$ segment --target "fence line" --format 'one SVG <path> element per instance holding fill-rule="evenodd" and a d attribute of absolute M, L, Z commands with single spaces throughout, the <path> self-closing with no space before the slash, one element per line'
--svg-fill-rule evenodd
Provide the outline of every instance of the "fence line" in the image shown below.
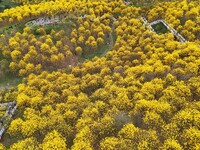
<path fill-rule="evenodd" d="M 176 38 L 182 43 L 184 42 L 188 42 L 187 41 L 181 34 L 176 31 L 173 27 L 169 26 L 169 24 L 165 22 L 165 21 L 161 19 L 154 21 L 150 23 L 148 23 L 147 19 L 144 17 L 142 17 L 142 19 L 146 25 L 148 25 L 153 32 L 155 32 L 155 31 L 152 27 L 152 26 L 161 22 Z"/>

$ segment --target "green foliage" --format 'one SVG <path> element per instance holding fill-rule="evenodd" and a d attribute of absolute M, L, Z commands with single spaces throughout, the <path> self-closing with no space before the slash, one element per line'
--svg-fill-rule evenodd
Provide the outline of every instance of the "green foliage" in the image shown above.
<path fill-rule="evenodd" d="M 164 34 L 168 32 L 167 26 L 166 28 L 162 23 L 157 23 L 159 24 L 156 24 L 152 26 L 155 31 L 155 32 L 159 34 L 160 33 Z"/>

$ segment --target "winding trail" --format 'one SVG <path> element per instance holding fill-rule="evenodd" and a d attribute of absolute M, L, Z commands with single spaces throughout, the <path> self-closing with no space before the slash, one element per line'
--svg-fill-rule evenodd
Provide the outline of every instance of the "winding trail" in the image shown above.
<path fill-rule="evenodd" d="M 48 17 L 44 18 L 39 18 L 35 20 L 27 22 L 25 25 L 26 26 L 42 26 L 51 24 L 58 23 L 62 21 L 57 15 L 56 17 L 52 18 L 46 18 Z"/>
<path fill-rule="evenodd" d="M 114 40 L 113 36 L 114 30 L 114 26 L 112 26 L 112 32 L 109 33 L 109 40 L 110 38 L 109 46 L 106 51 L 102 54 L 102 56 L 106 56 L 107 53 L 113 48 L 114 44 Z"/>
<path fill-rule="evenodd" d="M 7 107 L 6 113 L 4 115 L 1 119 L 0 126 L 0 141 L 6 129 L 7 125 L 6 123 L 5 125 L 5 121 L 9 121 L 8 120 L 10 121 L 13 116 L 15 111 L 17 108 L 17 104 L 14 102 L 10 102 L 6 103 L 0 104 L 0 107 Z"/>

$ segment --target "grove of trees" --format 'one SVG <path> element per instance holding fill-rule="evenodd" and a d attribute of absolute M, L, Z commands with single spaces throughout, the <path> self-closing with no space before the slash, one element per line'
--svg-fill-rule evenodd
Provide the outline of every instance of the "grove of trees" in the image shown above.
<path fill-rule="evenodd" d="M 0 23 L 8 25 L 26 21 L 32 18 L 64 15 L 68 26 L 62 29 L 52 29 L 49 34 L 44 27 L 40 27 L 36 30 L 30 27 L 24 27 L 23 32 L 19 32 L 9 35 L 5 34 L 1 36 L 1 42 L 0 47 L 4 56 L 8 62 L 9 70 L 17 76 L 23 76 L 23 81 L 14 89 L 2 93 L 4 101 L 11 101 L 16 100 L 19 112 L 10 124 L 5 134 L 11 142 L 8 146 L 5 140 L 0 145 L 0 149 L 21 150 L 64 150 L 68 149 L 75 150 L 177 150 L 200 150 L 200 67 L 199 26 L 198 19 L 200 8 L 198 1 L 180 1 L 164 2 L 160 1 L 154 2 L 153 6 L 143 8 L 125 5 L 122 0 L 57 0 L 48 2 L 43 2 L 36 4 L 28 4 L 0 13 Z M 152 32 L 142 24 L 141 16 L 147 17 L 149 22 L 162 18 L 179 31 L 189 41 L 184 43 L 177 42 L 171 33 L 159 34 Z M 91 60 L 79 62 L 84 54 L 90 54 L 100 50 L 110 42 L 111 35 L 115 40 L 113 48 L 103 57 L 95 57 Z"/>

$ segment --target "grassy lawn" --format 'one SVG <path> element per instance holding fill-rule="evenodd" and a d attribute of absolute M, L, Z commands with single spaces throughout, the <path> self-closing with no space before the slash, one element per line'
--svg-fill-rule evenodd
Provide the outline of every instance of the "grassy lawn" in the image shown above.
<path fill-rule="evenodd" d="M 7 70 L 8 68 L 8 63 L 7 65 L 8 61 L 6 64 L 2 64 L 2 61 L 5 60 L 5 59 L 1 51 L 1 48 L 0 51 L 0 67 L 4 66 L 2 67 L 4 68 L 0 68 L 1 73 L 0 78 L 0 90 L 11 87 L 15 87 L 16 86 L 20 83 L 22 79 L 18 77 L 13 74 L 8 72 Z"/>
<path fill-rule="evenodd" d="M 15 25 L 2 27 L 0 30 L 0 34 L 9 34 L 7 35 L 13 34 L 17 32 L 21 32 L 22 33 L 25 26 L 25 23 L 19 23 Z"/>
<path fill-rule="evenodd" d="M 65 28 L 64 24 L 57 24 L 59 25 L 51 26 L 53 25 L 48 25 L 42 26 L 42 28 L 44 28 L 47 34 L 50 34 L 52 29 L 56 31 L 57 31 L 61 30 Z M 37 32 L 37 29 L 40 28 L 40 26 L 33 26 L 32 28 L 31 26 L 32 33 L 36 36 L 41 36 L 40 33 Z"/>
<path fill-rule="evenodd" d="M 21 81 L 22 79 L 11 74 L 4 74 L 6 75 L 2 75 L 4 76 L 0 78 L 0 89 L 3 89 L 11 87 L 16 87 L 20 82 L 21 84 Z"/>
<path fill-rule="evenodd" d="M 137 3 L 133 4 L 132 5 L 132 6 L 137 7 L 142 7 L 144 5 Z"/>
<path fill-rule="evenodd" d="M 6 9 L 9 9 L 20 5 L 18 4 L 13 3 L 11 0 L 2 0 L 2 2 L 0 2 L 0 12 L 2 12 Z"/>
<path fill-rule="evenodd" d="M 168 27 L 164 27 L 166 26 L 161 22 L 160 23 L 153 25 L 152 24 L 152 28 L 156 31 L 155 32 L 159 34 L 164 34 L 168 32 L 169 32 L 167 28 Z"/>
<path fill-rule="evenodd" d="M 138 7 L 151 7 L 154 3 L 153 4 L 150 0 L 149 2 L 145 2 L 141 3 L 142 2 L 138 3 L 134 3 L 131 5 L 129 6 Z"/>
<path fill-rule="evenodd" d="M 1 142 L 7 149 L 14 143 L 20 140 L 21 139 L 23 138 L 21 137 L 16 137 L 10 138 L 9 134 L 7 133 L 6 132 L 3 136 L 2 140 L 1 141 Z"/>
<path fill-rule="evenodd" d="M 37 32 L 37 29 L 41 27 L 45 29 L 46 33 L 49 34 L 51 33 L 51 30 L 58 31 L 62 30 L 67 31 L 71 31 L 72 27 L 73 27 L 73 23 L 68 21 L 64 21 L 66 22 L 61 22 L 54 25 L 48 24 L 50 25 L 38 26 L 39 25 L 34 26 L 30 26 L 31 29 L 33 34 L 36 36 L 40 36 L 40 33 Z"/>
<path fill-rule="evenodd" d="M 102 45 L 104 46 L 100 46 L 102 47 L 100 48 L 94 52 L 84 53 L 82 55 L 81 61 L 79 62 L 82 62 L 86 60 L 92 60 L 92 58 L 96 57 L 94 56 L 101 57 L 102 57 L 105 52 L 110 48 L 110 45 Z"/>
<path fill-rule="evenodd" d="M 113 48 L 112 45 L 113 47 L 117 38 L 115 31 L 114 33 L 114 29 L 113 27 L 111 35 L 105 40 L 107 42 L 98 49 L 94 52 L 84 53 L 83 53 L 79 62 L 81 62 L 81 63 L 85 61 L 86 60 L 92 60 L 95 56 L 100 57 L 102 57 L 106 55 L 108 51 L 109 51 Z M 110 44 L 105 44 L 108 43 Z"/>

